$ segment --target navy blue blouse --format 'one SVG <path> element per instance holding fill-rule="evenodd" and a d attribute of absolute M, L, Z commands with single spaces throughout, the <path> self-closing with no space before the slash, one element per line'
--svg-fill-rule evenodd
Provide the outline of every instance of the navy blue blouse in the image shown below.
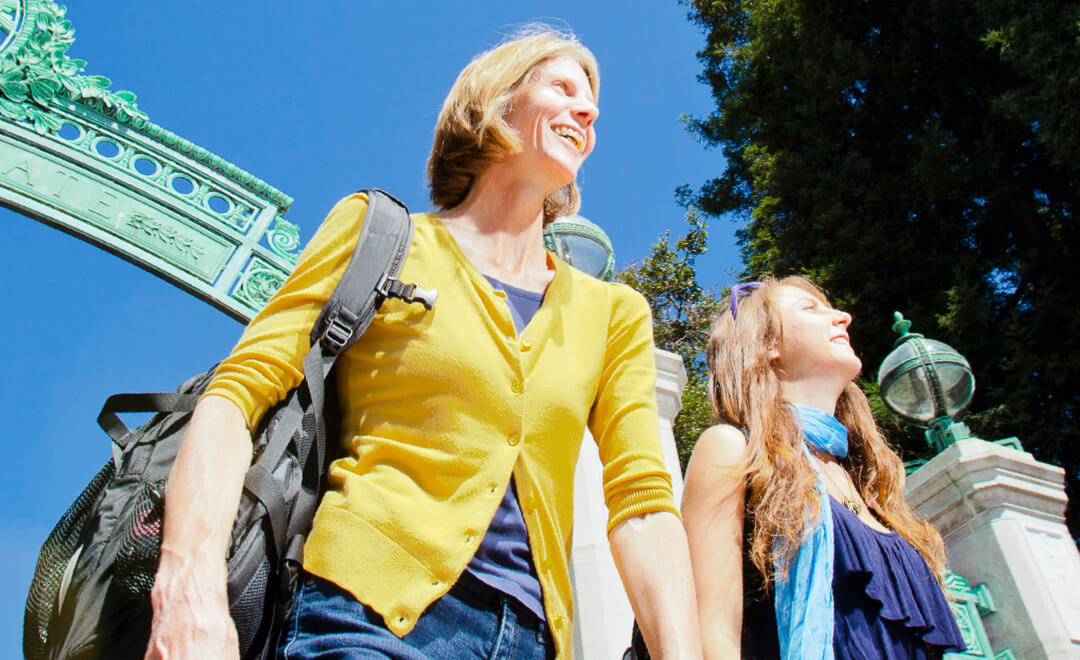
<path fill-rule="evenodd" d="M 942 653 L 963 651 L 965 646 L 953 614 L 938 582 L 919 552 L 895 532 L 880 532 L 868 526 L 844 506 L 830 496 L 834 530 L 834 566 L 833 587 L 835 606 L 834 633 L 834 652 L 837 659 L 858 659 L 919 660 L 941 657 Z M 754 595 L 754 585 L 760 585 L 760 577 L 753 579 L 757 571 L 748 561 L 744 561 L 744 588 L 749 596 L 744 605 L 743 658 L 779 658 L 779 653 L 772 593 Z"/>
<path fill-rule="evenodd" d="M 844 506 L 830 497 L 834 526 L 835 559 L 833 584 L 835 604 L 834 642 L 836 658 L 859 658 L 918 659 L 939 657 L 944 652 L 963 651 L 965 646 L 954 616 L 937 580 L 915 548 L 895 532 L 880 532 L 868 526 Z"/>

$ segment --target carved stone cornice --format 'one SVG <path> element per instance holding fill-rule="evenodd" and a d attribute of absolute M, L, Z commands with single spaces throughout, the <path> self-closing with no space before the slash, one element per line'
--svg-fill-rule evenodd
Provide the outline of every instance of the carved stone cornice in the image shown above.
<path fill-rule="evenodd" d="M 908 478 L 905 494 L 908 503 L 934 524 L 946 539 L 956 527 L 971 524 L 980 517 L 1013 511 L 1063 525 L 1067 498 L 1063 489 L 1064 471 L 1059 467 L 1037 461 L 1031 454 L 975 438 L 957 442 L 936 456 Z"/>

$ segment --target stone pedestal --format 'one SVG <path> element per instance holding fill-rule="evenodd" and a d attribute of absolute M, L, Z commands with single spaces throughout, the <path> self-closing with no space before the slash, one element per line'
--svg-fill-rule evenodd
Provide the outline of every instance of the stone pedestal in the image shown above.
<path fill-rule="evenodd" d="M 633 619 L 633 614 L 611 554 L 606 532 L 608 518 L 602 490 L 602 468 L 595 443 L 590 436 L 585 438 L 575 474 L 574 511 L 574 539 L 570 565 L 575 607 L 574 657 L 579 660 L 619 660 L 629 644 Z M 656 392 L 660 418 L 660 431 L 667 467 L 671 475 L 677 503 L 681 497 L 682 479 L 672 428 L 673 421 L 681 406 L 681 394 L 687 380 L 681 357 L 667 351 L 656 351 L 657 377 Z"/>
<path fill-rule="evenodd" d="M 995 610 L 981 618 L 994 649 L 1010 649 L 1017 659 L 1080 658 L 1080 557 L 1064 523 L 1066 500 L 1063 469 L 1036 461 L 1032 454 L 970 437 L 949 447 L 909 477 L 905 495 L 912 507 L 940 531 L 946 543 L 949 568 L 967 579 L 973 585 L 985 584 L 993 598 Z"/>

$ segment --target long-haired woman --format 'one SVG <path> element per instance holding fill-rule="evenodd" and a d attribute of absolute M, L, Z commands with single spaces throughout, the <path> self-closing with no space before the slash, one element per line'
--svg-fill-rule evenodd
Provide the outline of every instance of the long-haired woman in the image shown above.
<path fill-rule="evenodd" d="M 964 646 L 937 577 L 943 571 L 944 547 L 938 532 L 911 512 L 903 498 L 904 468 L 875 424 L 866 398 L 853 381 L 862 366 L 848 338 L 851 315 L 832 307 L 823 292 L 805 278 L 789 277 L 733 286 L 728 309 L 717 319 L 707 348 L 711 398 L 717 423 L 702 434 L 688 467 L 682 509 L 691 550 L 705 654 L 708 658 L 742 657 L 799 659 L 844 658 L 932 658 Z"/>
<path fill-rule="evenodd" d="M 430 314 L 395 300 L 386 301 L 361 342 L 342 356 L 336 368 L 345 456 L 330 466 L 328 486 L 304 549 L 305 572 L 279 652 L 285 658 L 544 658 L 572 656 L 572 598 L 569 574 L 574 469 L 583 433 L 588 427 L 601 450 L 612 548 L 649 643 L 671 657 L 700 654 L 687 546 L 662 458 L 654 396 L 655 369 L 649 308 L 642 297 L 623 285 L 601 282 L 569 267 L 543 248 L 542 227 L 578 207 L 577 171 L 594 147 L 599 85 L 595 57 L 574 38 L 548 30 L 533 30 L 478 56 L 459 74 L 439 117 L 428 167 L 434 212 L 414 215 L 415 231 L 401 278 L 441 294 Z M 310 326 L 347 265 L 368 201 L 360 194 L 339 202 L 302 254 L 294 273 L 248 328 L 198 406 L 168 485 L 162 560 L 153 592 L 154 621 L 148 657 L 223 658 L 237 656 L 236 633 L 227 609 L 223 556 L 252 448 L 250 433 L 263 413 L 297 383 Z"/>

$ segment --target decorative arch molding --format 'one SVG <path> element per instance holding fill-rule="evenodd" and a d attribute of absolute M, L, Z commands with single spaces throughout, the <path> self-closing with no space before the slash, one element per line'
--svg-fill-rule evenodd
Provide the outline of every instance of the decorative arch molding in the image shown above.
<path fill-rule="evenodd" d="M 239 320 L 246 321 L 267 302 L 294 266 L 300 246 L 298 227 L 282 217 L 294 200 L 277 189 L 220 157 L 150 121 L 130 91 L 111 91 L 108 77 L 82 74 L 86 62 L 66 56 L 75 36 L 64 7 L 50 0 L 0 0 L 0 204 L 99 246 L 200 297 Z"/>

